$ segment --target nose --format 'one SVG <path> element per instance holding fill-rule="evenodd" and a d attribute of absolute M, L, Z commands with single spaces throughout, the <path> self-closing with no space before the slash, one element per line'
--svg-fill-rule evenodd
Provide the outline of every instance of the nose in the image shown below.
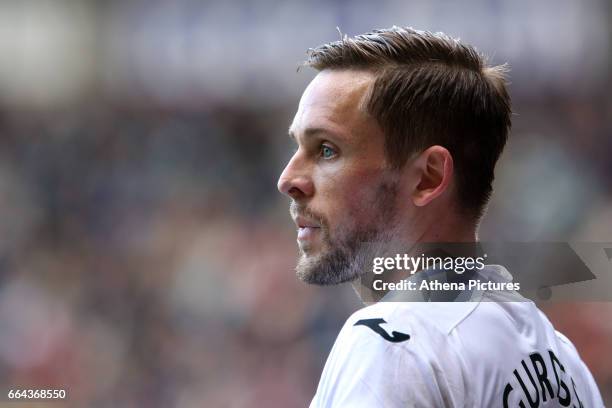
<path fill-rule="evenodd" d="M 312 196 L 314 193 L 314 185 L 311 177 L 309 173 L 309 168 L 302 157 L 299 156 L 299 153 L 296 153 L 287 164 L 280 176 L 277 185 L 278 190 L 283 194 L 295 200 L 303 199 Z"/>

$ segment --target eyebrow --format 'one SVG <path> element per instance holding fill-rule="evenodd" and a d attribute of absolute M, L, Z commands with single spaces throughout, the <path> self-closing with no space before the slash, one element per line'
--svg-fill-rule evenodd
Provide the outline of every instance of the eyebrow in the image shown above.
<path fill-rule="evenodd" d="M 341 139 L 340 135 L 338 133 L 326 128 L 318 127 L 313 127 L 311 128 L 306 128 L 303 133 L 305 137 L 310 137 L 314 136 L 318 134 L 325 134 Z M 288 135 L 292 140 L 297 141 L 295 133 L 289 127 L 288 131 Z"/>

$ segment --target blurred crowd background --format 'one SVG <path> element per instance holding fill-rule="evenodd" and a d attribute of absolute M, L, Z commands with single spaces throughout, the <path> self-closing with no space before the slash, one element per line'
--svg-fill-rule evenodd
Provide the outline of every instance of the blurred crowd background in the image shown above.
<path fill-rule="evenodd" d="M 300 407 L 308 405 L 329 350 L 343 322 L 360 305 L 350 286 L 312 288 L 295 280 L 293 268 L 296 255 L 295 232 L 288 214 L 288 201 L 276 192 L 276 180 L 292 149 L 286 134 L 302 90 L 315 73 L 307 68 L 296 72 L 308 48 L 340 38 L 336 27 L 349 36 L 394 24 L 447 33 L 474 44 L 495 63 L 510 63 L 515 116 L 513 133 L 498 170 L 495 196 L 481 230 L 482 240 L 612 241 L 612 7 L 606 0 L 574 0 L 372 1 L 129 1 L 26 0 L 0 2 L 0 388 L 66 388 L 70 398 L 62 405 L 78 407 Z M 551 303 L 542 307 L 557 327 L 573 341 L 591 369 L 608 404 L 612 404 L 612 302 Z"/>

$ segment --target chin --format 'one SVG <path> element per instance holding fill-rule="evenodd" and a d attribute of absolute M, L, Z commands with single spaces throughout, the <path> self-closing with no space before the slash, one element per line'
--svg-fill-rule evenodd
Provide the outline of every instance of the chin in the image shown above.
<path fill-rule="evenodd" d="M 316 255 L 329 248 L 327 244 L 327 240 L 323 237 L 311 237 L 304 240 L 297 240 L 298 247 L 301 254 L 306 254 L 310 256 Z"/>
<path fill-rule="evenodd" d="M 302 252 L 298 260 L 296 267 L 296 275 L 302 282 L 321 286 L 334 285 L 355 280 L 360 276 L 358 268 L 346 258 L 337 256 L 339 254 L 333 252 L 320 252 L 314 255 Z"/>

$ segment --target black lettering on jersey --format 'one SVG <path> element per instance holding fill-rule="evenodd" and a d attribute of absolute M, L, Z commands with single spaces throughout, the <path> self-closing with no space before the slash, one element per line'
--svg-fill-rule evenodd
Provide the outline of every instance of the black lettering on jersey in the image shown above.
<path fill-rule="evenodd" d="M 380 325 L 387 322 L 381 318 L 374 318 L 372 319 L 363 319 L 356 322 L 354 326 L 362 325 L 368 327 L 378 334 L 384 339 L 390 342 L 397 343 L 405 341 L 410 339 L 410 335 L 396 331 L 393 331 L 390 336 Z"/>
<path fill-rule="evenodd" d="M 506 384 L 503 395 L 503 407 L 505 408 L 509 408 L 508 403 L 508 399 L 510 394 L 513 389 L 513 388 L 510 383 Z"/>
<path fill-rule="evenodd" d="M 523 380 L 516 369 L 514 370 L 514 374 L 518 381 L 526 397 L 531 408 L 537 408 L 540 404 L 540 398 L 537 386 L 524 360 L 521 360 L 521 364 L 526 374 L 527 374 L 535 392 L 535 395 L 532 401 L 532 397 Z"/>
<path fill-rule="evenodd" d="M 567 375 L 566 370 L 552 350 L 549 350 L 547 356 L 554 375 L 554 380 L 557 386 L 556 393 L 553 387 L 550 376 L 544 357 L 539 352 L 533 353 L 529 356 L 529 360 L 524 359 L 519 362 L 522 369 L 520 373 L 518 369 L 513 370 L 514 377 L 520 386 L 520 399 L 518 405 L 521 408 L 526 408 L 525 400 L 531 408 L 536 408 L 541 406 L 540 401 L 540 394 L 542 402 L 546 402 L 548 398 L 553 399 L 557 398 L 560 405 L 566 407 L 572 403 L 572 398 L 569 387 L 563 380 L 562 376 Z M 503 405 L 505 408 L 509 407 L 509 400 L 511 395 L 515 389 L 509 381 L 505 387 L 503 393 Z M 583 404 L 578 396 L 574 379 L 570 377 L 571 383 L 573 388 L 575 399 L 578 403 L 580 408 L 582 408 Z M 525 377 L 529 379 L 530 387 L 526 385 Z"/>
<path fill-rule="evenodd" d="M 547 398 L 546 389 L 552 399 L 553 390 L 550 382 L 547 377 L 547 372 L 545 363 L 543 357 L 538 353 L 532 353 L 530 357 L 532 364 L 535 370 L 535 373 L 541 388 L 543 402 L 547 402 Z"/>
<path fill-rule="evenodd" d="M 557 370 L 558 366 L 564 374 L 565 373 L 565 369 L 552 350 L 549 350 L 549 356 L 551 361 L 557 384 L 557 397 L 561 405 L 566 407 L 570 405 L 571 401 L 570 391 L 564 381 L 561 379 Z M 561 396 L 560 391 L 562 387 L 564 391 L 563 397 Z"/>

